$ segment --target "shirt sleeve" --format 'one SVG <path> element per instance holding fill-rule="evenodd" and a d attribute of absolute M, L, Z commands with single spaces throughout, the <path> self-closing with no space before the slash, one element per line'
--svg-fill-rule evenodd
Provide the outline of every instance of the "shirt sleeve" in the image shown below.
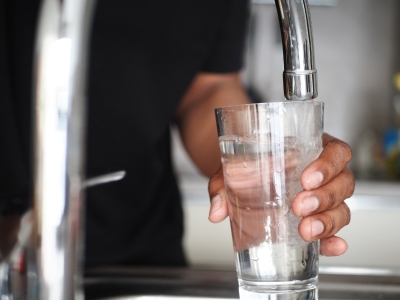
<path fill-rule="evenodd" d="M 240 70 L 243 66 L 245 42 L 245 38 L 247 30 L 247 25 L 249 17 L 249 0 L 230 0 L 225 16 L 223 16 L 223 21 L 220 27 L 220 31 L 214 46 L 211 52 L 200 70 L 207 72 L 214 72 L 221 73 L 236 72 Z"/>

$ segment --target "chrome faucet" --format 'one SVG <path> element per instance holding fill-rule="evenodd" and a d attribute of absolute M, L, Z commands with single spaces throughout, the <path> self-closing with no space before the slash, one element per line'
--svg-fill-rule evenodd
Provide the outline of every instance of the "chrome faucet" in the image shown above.
<path fill-rule="evenodd" d="M 31 208 L 22 218 L 19 233 L 15 240 L 13 247 L 7 247 L 7 253 L 2 253 L 0 244 L 0 299 L 5 300 L 21 299 L 36 300 L 75 300 L 84 298 L 81 287 L 83 250 L 82 235 L 83 212 L 82 205 L 84 189 L 89 186 L 119 179 L 124 176 L 123 171 L 88 180 L 83 179 L 86 97 L 86 67 L 87 45 L 94 0 L 43 0 L 38 30 L 35 58 L 35 106 L 34 167 L 34 188 Z M 275 0 L 281 27 L 285 67 L 284 76 L 284 85 L 285 97 L 290 100 L 305 100 L 317 97 L 317 86 L 310 18 L 307 0 Z"/>
<path fill-rule="evenodd" d="M 311 20 L 309 10 L 308 0 L 275 0 L 280 25 L 284 60 L 284 69 L 283 78 L 285 98 L 289 100 L 307 100 L 316 98 L 318 96 L 317 85 L 317 72 L 315 67 L 315 63 L 313 41 Z"/>

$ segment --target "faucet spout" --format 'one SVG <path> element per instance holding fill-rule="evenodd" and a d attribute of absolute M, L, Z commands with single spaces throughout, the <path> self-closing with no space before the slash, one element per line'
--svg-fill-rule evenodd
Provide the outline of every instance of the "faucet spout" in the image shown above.
<path fill-rule="evenodd" d="M 280 25 L 282 41 L 284 62 L 284 69 L 283 78 L 285 98 L 289 100 L 309 100 L 318 97 L 317 82 L 317 72 L 315 67 L 315 63 L 313 41 L 311 20 L 309 10 L 308 0 L 275 0 Z"/>

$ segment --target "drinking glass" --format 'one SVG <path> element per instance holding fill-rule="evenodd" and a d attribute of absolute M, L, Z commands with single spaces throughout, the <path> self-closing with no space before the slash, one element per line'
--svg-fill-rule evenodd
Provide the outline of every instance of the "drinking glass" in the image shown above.
<path fill-rule="evenodd" d="M 303 170 L 318 157 L 322 149 L 323 119 L 324 103 L 313 101 L 287 101 L 229 106 L 215 109 L 225 184 L 228 196 L 228 206 L 239 287 L 240 299 L 302 300 L 309 299 L 318 299 L 318 269 L 319 241 L 305 242 L 298 233 L 298 226 L 301 218 L 294 215 L 291 209 L 291 203 L 296 194 L 303 190 L 300 179 Z"/>

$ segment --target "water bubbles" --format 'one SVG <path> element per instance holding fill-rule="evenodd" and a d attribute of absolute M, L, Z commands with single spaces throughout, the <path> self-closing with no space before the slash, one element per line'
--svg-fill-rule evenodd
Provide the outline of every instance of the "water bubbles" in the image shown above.
<path fill-rule="evenodd" d="M 270 226 L 271 228 L 275 228 L 279 227 L 282 223 L 282 221 L 278 219 L 276 222 L 277 223 L 270 224 Z"/>
<path fill-rule="evenodd" d="M 279 113 L 282 118 L 284 113 L 285 114 L 287 110 L 285 106 L 281 106 L 279 109 Z"/>
<path fill-rule="evenodd" d="M 290 191 L 289 190 L 285 190 L 283 194 L 283 197 L 286 199 L 290 198 Z"/>
<path fill-rule="evenodd" d="M 286 216 L 290 217 L 290 208 L 288 207 L 284 207 L 282 208 L 283 210 L 283 216 L 286 217 Z"/>
<path fill-rule="evenodd" d="M 279 205 L 276 202 L 272 201 L 267 201 L 263 203 L 263 204 L 266 210 L 267 209 L 271 209 L 271 208 L 275 210 L 278 209 Z"/>
<path fill-rule="evenodd" d="M 292 269 L 291 265 L 287 265 L 284 267 L 284 271 L 289 274 L 291 271 L 292 273 Z"/>
<path fill-rule="evenodd" d="M 301 265 L 304 267 L 306 267 L 307 264 L 305 259 L 304 258 L 301 262 Z"/>
<path fill-rule="evenodd" d="M 266 118 L 268 120 L 270 120 L 271 116 L 270 118 L 270 115 L 267 115 Z"/>
<path fill-rule="evenodd" d="M 303 259 L 302 261 L 297 263 L 296 265 L 302 268 L 302 269 L 306 268 L 307 264 L 305 260 Z"/>
<path fill-rule="evenodd" d="M 298 143 L 296 139 L 291 139 L 289 143 L 289 147 L 294 149 L 299 148 L 297 147 Z"/>
<path fill-rule="evenodd" d="M 272 257 L 275 258 L 279 258 L 283 257 L 283 253 L 281 252 L 277 252 L 273 251 L 271 254 Z"/>
<path fill-rule="evenodd" d="M 307 263 L 306 260 L 306 256 L 307 256 L 304 250 L 302 252 L 302 259 L 301 263 L 303 267 L 306 267 Z"/>
<path fill-rule="evenodd" d="M 252 255 L 251 258 L 253 261 L 258 261 L 259 260 L 258 256 L 254 255 Z"/>
<path fill-rule="evenodd" d="M 250 207 L 246 207 L 247 212 L 248 211 L 251 211 L 251 208 Z"/>
<path fill-rule="evenodd" d="M 284 170 L 285 172 L 285 161 L 282 157 L 278 156 L 277 157 L 273 157 L 272 160 L 274 173 L 282 173 Z M 275 148 L 275 149 L 277 152 L 281 152 L 281 149 L 279 149 Z M 277 147 L 280 147 L 280 143 L 278 142 L 276 142 Z"/>

